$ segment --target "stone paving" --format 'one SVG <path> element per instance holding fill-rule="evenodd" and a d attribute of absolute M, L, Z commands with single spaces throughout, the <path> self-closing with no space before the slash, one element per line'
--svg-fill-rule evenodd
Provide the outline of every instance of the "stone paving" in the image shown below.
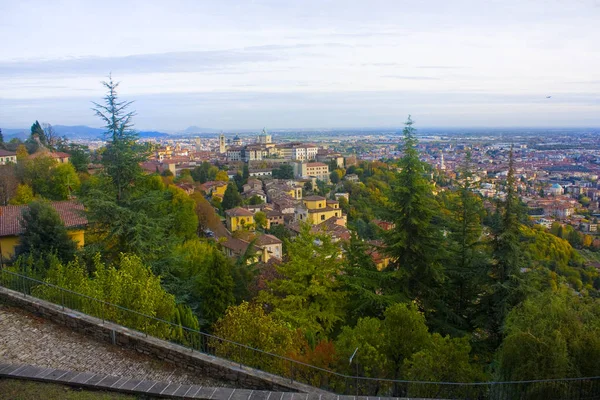
<path fill-rule="evenodd" d="M 196 376 L 187 370 L 139 353 L 133 350 L 99 342 L 52 322 L 27 313 L 19 309 L 0 304 L 0 363 L 27 364 L 41 367 L 102 374 L 139 379 L 216 387 L 231 386 L 231 383 L 225 383 L 209 377 Z"/>

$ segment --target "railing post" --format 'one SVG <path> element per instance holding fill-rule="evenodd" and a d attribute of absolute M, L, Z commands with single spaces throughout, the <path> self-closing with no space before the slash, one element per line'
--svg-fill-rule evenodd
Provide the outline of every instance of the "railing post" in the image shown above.
<path fill-rule="evenodd" d="M 64 290 L 61 290 L 61 301 L 62 309 L 64 312 L 65 307 L 64 294 Z"/>

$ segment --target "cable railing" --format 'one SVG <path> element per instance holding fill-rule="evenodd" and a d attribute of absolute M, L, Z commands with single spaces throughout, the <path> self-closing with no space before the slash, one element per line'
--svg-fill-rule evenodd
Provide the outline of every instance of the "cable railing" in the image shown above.
<path fill-rule="evenodd" d="M 496 400 L 507 400 L 600 399 L 600 377 L 576 378 L 502 382 L 484 382 L 468 383 L 413 381 L 386 379 L 346 375 L 298 361 L 291 358 L 271 353 L 213 335 L 123 307 L 43 281 L 0 268 L 0 286 L 16 291 L 26 296 L 30 296 L 51 302 L 63 308 L 76 311 L 135 330 L 143 334 L 166 340 L 196 351 L 225 359 L 240 365 L 271 373 L 294 382 L 304 383 L 321 389 L 341 394 L 368 396 L 415 397 L 435 399 Z"/>

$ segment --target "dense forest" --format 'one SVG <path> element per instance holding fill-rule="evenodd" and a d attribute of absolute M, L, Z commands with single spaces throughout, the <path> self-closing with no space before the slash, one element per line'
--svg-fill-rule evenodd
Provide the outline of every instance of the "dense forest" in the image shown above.
<path fill-rule="evenodd" d="M 117 95 L 117 83 L 106 81 L 107 96 L 94 109 L 106 127 L 106 146 L 93 154 L 84 148 L 48 138 L 39 123 L 34 124 L 30 141 L 17 146 L 18 164 L 2 167 L 3 184 L 15 186 L 11 204 L 30 204 L 23 218 L 26 228 L 11 269 L 92 297 L 269 352 L 345 374 L 379 378 L 432 381 L 471 382 L 596 376 L 600 371 L 600 275 L 564 237 L 569 233 L 532 226 L 517 194 L 512 159 L 504 185 L 505 199 L 487 203 L 472 191 L 470 158 L 468 154 L 455 179 L 440 184 L 438 173 L 420 160 L 412 119 L 405 122 L 401 160 L 366 162 L 333 171 L 332 184 L 305 189 L 328 196 L 339 190 L 349 194 L 349 201 L 339 200 L 353 234 L 348 242 L 335 242 L 325 233 L 314 234 L 307 226 L 294 239 L 280 226 L 270 232 L 284 240 L 285 256 L 280 265 L 258 265 L 249 254 L 236 260 L 225 257 L 218 241 L 202 236 L 203 230 L 221 223 L 220 211 L 242 203 L 237 190 L 249 178 L 244 170 L 230 182 L 222 204 L 212 204 L 199 192 L 189 195 L 173 183 L 229 179 L 219 166 L 203 165 L 178 177 L 144 173 L 140 166 L 150 148 L 139 142 L 133 127 L 134 112 Z M 77 250 L 48 201 L 75 197 L 84 204 L 88 222 L 85 247 Z M 28 157 L 39 145 L 71 153 L 71 162 L 58 165 L 48 157 Z M 374 248 L 392 261 L 379 271 L 371 255 Z M 152 334 L 177 340 L 179 332 L 155 327 Z M 90 175 L 85 167 L 91 160 L 101 164 L 101 172 Z M 392 222 L 393 228 L 385 232 L 373 220 Z M 347 174 L 357 174 L 358 183 L 340 179 Z M 138 329 L 139 321 L 117 320 L 121 323 Z M 52 300 L 53 292 L 42 288 L 39 294 Z M 276 173 L 285 178 L 289 172 L 283 168 Z"/>

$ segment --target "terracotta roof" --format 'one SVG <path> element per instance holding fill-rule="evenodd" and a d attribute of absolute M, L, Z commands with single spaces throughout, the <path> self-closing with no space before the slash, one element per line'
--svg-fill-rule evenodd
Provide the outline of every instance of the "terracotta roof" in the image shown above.
<path fill-rule="evenodd" d="M 234 208 L 229 210 L 226 210 L 226 214 L 232 217 L 247 216 L 249 217 L 254 215 L 253 213 L 246 209 L 239 207 Z"/>
<path fill-rule="evenodd" d="M 324 197 L 314 195 L 312 196 L 305 197 L 301 200 L 314 201 L 322 201 L 327 199 Z"/>
<path fill-rule="evenodd" d="M 259 246 L 263 246 L 275 244 L 281 244 L 282 242 L 281 240 L 274 236 L 269 234 L 265 234 L 258 236 L 256 239 L 256 245 Z"/>
<path fill-rule="evenodd" d="M 310 162 L 312 163 L 307 163 L 307 167 L 324 167 L 328 165 L 320 162 Z"/>
<path fill-rule="evenodd" d="M 0 157 L 15 156 L 16 156 L 16 153 L 4 150 L 5 149 L 0 149 Z"/>
<path fill-rule="evenodd" d="M 249 244 L 250 243 L 243 240 L 231 237 L 226 241 L 221 243 L 222 247 L 228 248 L 237 254 L 241 254 L 245 252 Z"/>
<path fill-rule="evenodd" d="M 40 151 L 34 153 L 29 156 L 29 158 L 37 158 L 43 156 L 49 157 L 57 159 L 60 158 L 60 159 L 65 158 L 70 158 L 70 155 L 66 153 L 62 152 L 61 152 Z"/>
<path fill-rule="evenodd" d="M 24 232 L 24 228 L 21 224 L 21 216 L 24 210 L 29 207 L 26 205 L 11 205 L 0 207 L 0 237 L 7 236 L 17 236 Z M 84 208 L 82 204 L 72 201 L 64 201 L 60 202 L 54 202 L 50 203 L 58 213 L 66 228 L 73 228 L 87 225 L 88 221 L 83 212 Z"/>

